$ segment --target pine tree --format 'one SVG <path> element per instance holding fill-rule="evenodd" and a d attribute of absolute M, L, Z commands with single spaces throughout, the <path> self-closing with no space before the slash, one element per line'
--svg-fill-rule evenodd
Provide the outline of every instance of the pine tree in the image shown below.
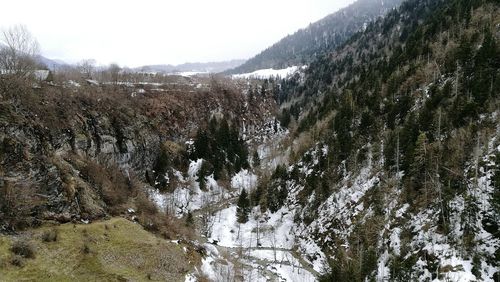
<path fill-rule="evenodd" d="M 191 212 L 192 211 L 188 211 L 188 213 L 186 219 L 186 225 L 188 226 L 192 226 L 194 222 L 193 216 Z"/>
<path fill-rule="evenodd" d="M 209 138 L 206 132 L 205 131 L 200 129 L 197 133 L 197 135 L 194 142 L 194 146 L 195 150 L 194 155 L 191 159 L 195 159 L 206 158 L 210 155 Z"/>
<path fill-rule="evenodd" d="M 220 123 L 219 128 L 217 132 L 216 138 L 218 145 L 222 148 L 226 148 L 229 146 L 230 140 L 230 129 L 226 119 L 222 119 Z"/>
<path fill-rule="evenodd" d="M 264 99 L 266 96 L 266 91 L 267 85 L 267 81 L 265 81 L 263 85 L 261 87 L 261 95 Z"/>
<path fill-rule="evenodd" d="M 238 223 L 246 223 L 248 220 L 249 215 L 250 211 L 250 203 L 248 197 L 248 195 L 245 189 L 243 189 L 239 197 L 237 204 L 237 209 L 236 214 Z"/>
<path fill-rule="evenodd" d="M 422 183 L 426 186 L 426 179 L 428 152 L 428 142 L 426 134 L 423 132 L 419 134 L 419 135 L 415 144 L 415 148 L 413 154 L 413 161 L 411 165 L 411 174 L 413 177 L 414 182 L 417 186 L 417 190 Z"/>
<path fill-rule="evenodd" d="M 201 165 L 198 171 L 197 176 L 197 181 L 199 182 L 199 186 L 201 190 L 206 190 L 206 180 L 207 182 L 206 175 L 207 177 L 210 173 L 209 174 L 210 167 L 208 162 L 204 160 L 203 160 Z"/>
<path fill-rule="evenodd" d="M 492 200 L 493 204 L 493 208 L 496 213 L 500 215 L 500 169 L 498 165 L 500 162 L 500 153 L 496 153 L 498 154 L 495 157 L 495 162 L 497 166 L 493 171 L 493 175 L 492 179 L 491 179 L 494 190 L 493 191 Z M 499 237 L 500 239 L 500 232 L 497 232 L 497 237 Z"/>
<path fill-rule="evenodd" d="M 256 168 L 260 166 L 260 157 L 257 150 L 256 150 L 253 155 L 253 167 Z"/>

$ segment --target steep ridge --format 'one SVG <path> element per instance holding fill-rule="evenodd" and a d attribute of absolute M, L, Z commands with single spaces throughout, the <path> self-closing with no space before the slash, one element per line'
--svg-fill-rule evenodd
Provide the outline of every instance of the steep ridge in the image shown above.
<path fill-rule="evenodd" d="M 17 240 L 34 235 L 42 254 L 58 248 L 51 235 L 44 239 L 48 224 L 74 222 L 63 227 L 66 232 L 97 245 L 109 243 L 109 233 L 123 237 L 123 229 L 108 231 L 107 222 L 86 224 L 112 215 L 130 218 L 110 220 L 128 227 L 138 221 L 145 229 L 173 242 L 146 235 L 151 244 L 149 250 L 159 257 L 162 275 L 143 278 L 161 280 L 174 274 L 176 279 L 258 281 L 421 281 L 499 281 L 500 154 L 499 92 L 500 86 L 499 7 L 497 1 L 442 0 L 409 0 L 335 48 L 311 60 L 307 69 L 289 79 L 242 82 L 210 78 L 210 83 L 187 80 L 189 85 L 117 83 L 97 85 L 85 82 L 47 83 L 34 87 L 0 77 L 0 240 L 5 256 L 0 256 L 0 271 L 8 271 L 12 278 L 22 272 L 22 262 L 30 269 L 42 259 L 16 257 L 13 250 Z M 73 256 L 96 264 L 81 266 L 84 272 L 107 261 L 119 262 L 101 252 L 71 245 Z M 169 272 L 163 256 L 151 247 L 158 241 L 166 251 L 192 263 L 189 267 Z M 136 276 L 125 273 L 101 269 L 103 277 L 120 280 Z M 275 118 L 277 101 L 281 106 L 280 122 Z M 134 228 L 137 235 L 146 233 L 142 228 Z M 94 230 L 90 236 L 83 231 L 87 227 Z"/>
<path fill-rule="evenodd" d="M 296 135 L 295 160 L 276 181 L 279 190 L 287 190 L 287 200 L 274 209 L 287 208 L 294 214 L 294 233 L 300 249 L 310 261 L 324 266 L 324 281 L 361 281 L 367 279 L 399 281 L 431 279 L 462 281 L 480 280 L 495 281 L 499 278 L 499 256 L 498 203 L 499 121 L 498 117 L 499 59 L 499 5 L 493 1 L 415 1 L 406 2 L 382 19 L 368 25 L 365 31 L 356 34 L 336 50 L 313 61 L 302 78 L 296 80 L 283 95 L 283 114 L 297 120 Z M 270 203 L 269 195 L 263 190 L 257 204 Z"/>
<path fill-rule="evenodd" d="M 168 158 L 178 160 L 178 166 L 182 166 L 187 161 L 182 153 L 185 142 L 195 135 L 198 127 L 205 127 L 212 116 L 224 117 L 239 126 L 244 122 L 249 134 L 272 117 L 275 107 L 273 101 L 260 99 L 248 102 L 238 87 L 230 82 L 214 82 L 207 88 L 199 89 L 196 84 L 186 85 L 187 89 L 169 92 L 169 88 L 157 90 L 158 86 L 139 85 L 135 86 L 84 85 L 76 87 L 56 86 L 48 84 L 39 89 L 34 89 L 2 79 L 0 108 L 0 184 L 2 201 L 0 207 L 1 228 L 8 230 L 34 225 L 41 219 L 55 219 L 63 221 L 100 218 L 110 213 L 117 214 L 124 211 L 129 196 L 133 196 L 144 185 L 153 185 L 159 171 L 155 171 L 163 152 L 171 152 Z"/>
<path fill-rule="evenodd" d="M 381 0 L 359 0 L 345 8 L 322 19 L 317 22 L 311 24 L 306 28 L 300 30 L 291 35 L 289 35 L 238 67 L 224 72 L 230 74 L 250 73 L 260 69 L 282 69 L 290 66 L 303 65 L 307 65 L 316 57 L 322 54 L 333 50 L 347 40 L 356 32 L 360 30 L 370 22 L 383 15 L 401 3 L 401 0 L 379 1 Z"/>

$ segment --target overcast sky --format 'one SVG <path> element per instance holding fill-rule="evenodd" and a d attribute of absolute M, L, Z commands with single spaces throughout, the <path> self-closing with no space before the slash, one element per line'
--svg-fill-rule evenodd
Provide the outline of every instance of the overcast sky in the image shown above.
<path fill-rule="evenodd" d="M 2 0 L 0 6 L 0 27 L 4 28 L 15 24 L 24 24 L 39 41 L 44 56 L 73 63 L 83 59 L 94 58 L 100 65 L 115 62 L 123 66 L 134 67 L 149 64 L 180 64 L 186 62 L 197 62 L 220 61 L 234 59 L 248 59 L 285 36 L 355 1 L 353 0 L 181 0 L 176 1 L 164 0 L 72 0 L 16 0 L 10 1 Z"/>

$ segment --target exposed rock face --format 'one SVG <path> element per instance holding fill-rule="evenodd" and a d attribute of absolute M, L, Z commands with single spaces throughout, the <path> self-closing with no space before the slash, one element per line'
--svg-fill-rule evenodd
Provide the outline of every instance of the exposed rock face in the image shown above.
<path fill-rule="evenodd" d="M 219 85 L 217 91 L 175 94 L 147 95 L 132 98 L 126 89 L 105 89 L 88 87 L 75 94 L 61 89 L 45 87 L 37 93 L 30 92 L 26 94 L 6 93 L 0 104 L 0 189 L 13 191 L 12 200 L 16 200 L 24 194 L 28 203 L 19 205 L 18 212 L 37 218 L 53 219 L 64 222 L 73 219 L 103 217 L 109 210 L 106 201 L 106 187 L 115 185 L 110 171 L 118 170 L 130 184 L 130 176 L 143 181 L 158 156 L 160 145 L 167 140 L 182 143 L 200 126 L 206 123 L 216 113 L 225 117 L 234 118 L 235 122 L 249 121 L 257 126 L 269 118 L 275 107 L 273 99 L 262 99 L 249 106 L 244 95 L 235 88 L 227 89 Z M 4 213 L 16 213 L 15 208 L 3 206 Z M 109 177 L 110 181 L 97 179 L 99 175 Z M 89 167 L 99 167 L 89 172 Z"/>

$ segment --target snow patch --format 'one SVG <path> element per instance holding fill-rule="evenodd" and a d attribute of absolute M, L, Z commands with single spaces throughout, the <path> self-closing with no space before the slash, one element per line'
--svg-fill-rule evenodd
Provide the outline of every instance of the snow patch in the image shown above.
<path fill-rule="evenodd" d="M 231 76 L 234 78 L 239 79 L 243 78 L 244 79 L 251 79 L 249 78 L 258 79 L 267 79 L 273 77 L 278 77 L 285 78 L 289 76 L 302 69 L 306 68 L 305 66 L 301 67 L 297 66 L 292 66 L 287 68 L 281 69 L 262 69 L 249 73 L 238 74 Z"/>
<path fill-rule="evenodd" d="M 257 185 L 257 175 L 253 174 L 253 173 L 246 169 L 242 170 L 234 176 L 232 177 L 231 182 L 231 187 L 240 191 L 244 188 L 247 192 L 253 190 Z"/>

